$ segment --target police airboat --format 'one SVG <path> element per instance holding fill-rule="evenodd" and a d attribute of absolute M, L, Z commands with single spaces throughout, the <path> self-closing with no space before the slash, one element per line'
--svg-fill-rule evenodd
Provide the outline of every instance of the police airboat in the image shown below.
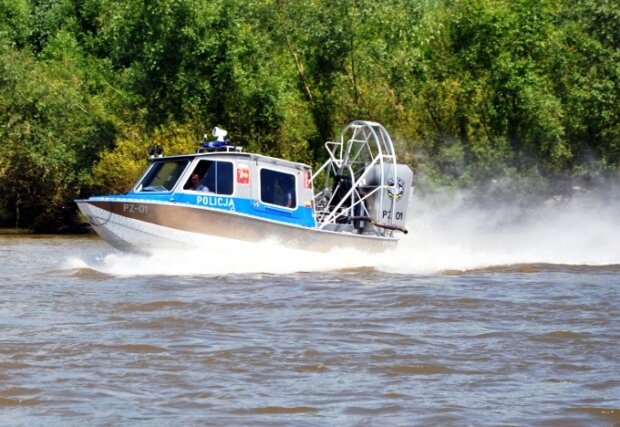
<path fill-rule="evenodd" d="M 315 173 L 307 164 L 245 152 L 225 139 L 226 131 L 214 128 L 215 141 L 202 143 L 196 153 L 170 156 L 152 153 L 149 165 L 142 176 L 127 194 L 97 196 L 75 201 L 96 232 L 107 242 L 118 249 L 148 253 L 161 248 L 213 247 L 219 243 L 275 241 L 286 247 L 323 252 L 338 248 L 352 248 L 371 252 L 394 248 L 400 237 L 407 232 L 405 225 L 413 174 L 407 165 L 398 163 L 390 135 L 380 123 L 357 120 L 345 127 L 336 141 L 324 143 L 328 158 Z"/>

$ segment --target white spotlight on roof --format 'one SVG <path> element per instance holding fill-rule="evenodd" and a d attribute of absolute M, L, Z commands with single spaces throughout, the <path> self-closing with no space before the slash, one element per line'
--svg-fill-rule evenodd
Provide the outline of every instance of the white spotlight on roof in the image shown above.
<path fill-rule="evenodd" d="M 217 138 L 217 141 L 224 141 L 224 137 L 227 135 L 227 131 L 218 127 L 214 127 L 212 130 L 212 134 Z"/>

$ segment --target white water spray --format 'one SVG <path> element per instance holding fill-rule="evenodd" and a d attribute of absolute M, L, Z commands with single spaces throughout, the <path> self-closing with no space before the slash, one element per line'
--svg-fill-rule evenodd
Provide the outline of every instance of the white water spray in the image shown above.
<path fill-rule="evenodd" d="M 536 205 L 527 205 L 517 198 L 501 203 L 488 201 L 482 204 L 472 204 L 471 199 L 464 193 L 455 194 L 449 200 L 446 194 L 415 198 L 409 224 L 410 234 L 401 242 L 395 258 L 401 265 L 387 264 L 378 266 L 381 270 L 391 268 L 404 273 L 428 273 L 449 270 L 464 270 L 514 264 L 537 263 L 580 265 L 601 265 L 620 264 L 620 202 L 617 191 L 599 192 L 577 192 L 570 198 L 553 197 L 539 200 Z"/>
<path fill-rule="evenodd" d="M 94 262 L 77 259 L 67 260 L 66 269 L 90 268 L 103 273 L 123 276 L 146 275 L 211 275 L 261 273 L 280 274 L 362 268 L 370 268 L 391 273 L 416 274 L 432 274 L 450 270 L 464 270 L 516 264 L 539 263 L 581 265 L 601 265 L 620 264 L 620 200 L 618 191 L 579 193 L 570 198 L 549 198 L 534 206 L 526 206 L 517 199 L 502 203 L 473 204 L 465 192 L 454 194 L 440 193 L 430 196 L 414 195 L 408 222 L 409 234 L 402 239 L 396 250 L 378 254 L 370 254 L 354 250 L 335 250 L 327 254 L 287 249 L 274 242 L 221 244 L 219 240 L 210 251 L 201 250 L 161 252 L 148 256 L 113 252 Z"/>

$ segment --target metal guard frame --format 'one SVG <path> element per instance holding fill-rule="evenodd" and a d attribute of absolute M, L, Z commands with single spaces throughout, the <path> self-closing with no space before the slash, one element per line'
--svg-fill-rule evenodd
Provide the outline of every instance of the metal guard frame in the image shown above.
<path fill-rule="evenodd" d="M 329 141 L 324 144 L 330 158 L 312 175 L 313 184 L 322 173 L 325 177 L 323 189 L 315 193 L 314 198 L 316 213 L 317 227 L 321 230 L 331 224 L 341 223 L 344 217 L 346 223 L 351 223 L 356 219 L 362 218 L 371 221 L 373 232 L 364 234 L 372 234 L 380 236 L 391 236 L 393 228 L 389 227 L 393 222 L 395 206 L 394 198 L 391 202 L 389 219 L 383 225 L 377 209 L 373 217 L 364 202 L 378 192 L 378 205 L 382 207 L 388 190 L 397 190 L 397 160 L 392 140 L 388 132 L 379 122 L 357 120 L 350 123 L 344 128 L 336 142 Z M 334 204 L 338 188 L 330 189 L 334 183 L 336 176 L 349 176 L 353 185 L 340 200 Z M 380 181 L 378 185 L 366 186 L 366 178 L 377 164 L 380 171 Z M 352 133 L 351 137 L 346 139 L 348 133 Z M 392 185 L 385 184 L 391 179 Z"/>

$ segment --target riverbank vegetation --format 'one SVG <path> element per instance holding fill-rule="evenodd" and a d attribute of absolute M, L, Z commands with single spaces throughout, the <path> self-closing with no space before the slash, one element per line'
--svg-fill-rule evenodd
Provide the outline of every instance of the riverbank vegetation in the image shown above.
<path fill-rule="evenodd" d="M 169 154 L 193 149 L 203 133 L 217 124 L 228 130 L 232 140 L 252 150 L 316 164 L 321 160 L 323 142 L 336 137 L 339 130 L 352 119 L 365 118 L 382 122 L 395 139 L 404 160 L 431 183 L 458 186 L 497 182 L 507 178 L 519 184 L 544 183 L 557 175 L 593 180 L 618 174 L 620 153 L 620 5 L 617 0 L 333 0 L 284 1 L 280 0 L 149 0 L 0 0 L 0 227 L 25 227 L 40 231 L 71 230 L 77 223 L 74 199 L 95 193 L 124 192 L 146 164 L 146 146 L 159 142 Z"/>

